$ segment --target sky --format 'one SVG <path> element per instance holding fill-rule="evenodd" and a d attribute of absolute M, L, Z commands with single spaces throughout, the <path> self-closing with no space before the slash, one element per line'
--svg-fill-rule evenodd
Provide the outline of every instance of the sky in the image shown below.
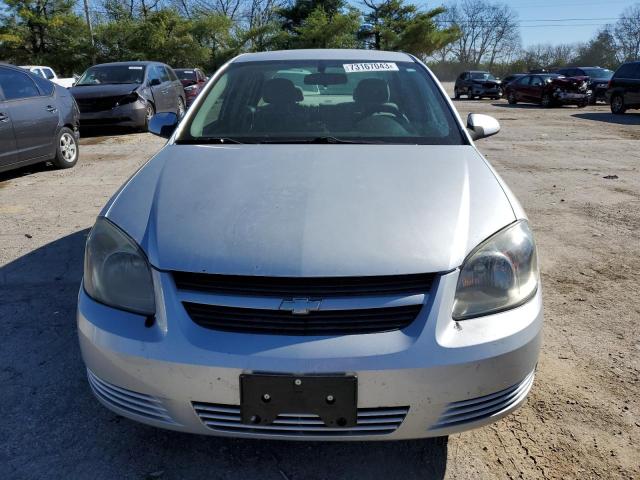
<path fill-rule="evenodd" d="M 534 44 L 547 43 L 553 44 L 583 42 L 587 41 L 603 26 L 608 23 L 614 23 L 625 8 L 639 2 L 640 0 L 555 0 L 542 0 L 538 1 L 528 0 L 510 0 L 506 2 L 518 14 L 521 28 L 522 44 L 526 47 Z"/>

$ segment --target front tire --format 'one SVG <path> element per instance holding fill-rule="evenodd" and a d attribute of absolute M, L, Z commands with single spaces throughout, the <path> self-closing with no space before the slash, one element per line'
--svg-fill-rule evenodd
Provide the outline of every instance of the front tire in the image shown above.
<path fill-rule="evenodd" d="M 507 97 L 507 100 L 510 105 L 514 105 L 517 104 L 517 100 L 514 93 L 510 91 Z"/>
<path fill-rule="evenodd" d="M 542 96 L 542 100 L 541 103 L 544 108 L 551 108 L 553 104 L 553 100 L 550 94 L 545 94 Z"/>
<path fill-rule="evenodd" d="M 460 93 L 458 89 L 456 88 L 454 88 L 454 97 L 456 100 L 460 99 Z"/>
<path fill-rule="evenodd" d="M 72 130 L 66 127 L 63 127 L 58 134 L 57 143 L 56 154 L 52 162 L 55 167 L 59 169 L 66 169 L 75 166 L 79 157 L 79 148 L 76 136 Z"/>
<path fill-rule="evenodd" d="M 186 112 L 185 104 L 183 99 L 180 97 L 178 98 L 177 111 L 177 115 L 179 120 L 183 118 Z"/>
<path fill-rule="evenodd" d="M 626 109 L 623 96 L 619 94 L 615 94 L 617 95 L 612 96 L 610 106 L 612 114 L 620 115 L 625 113 Z"/>
<path fill-rule="evenodd" d="M 151 119 L 155 116 L 155 108 L 152 103 L 147 103 L 145 109 L 145 122 L 143 127 L 143 131 L 148 132 L 149 130 L 149 123 Z"/>

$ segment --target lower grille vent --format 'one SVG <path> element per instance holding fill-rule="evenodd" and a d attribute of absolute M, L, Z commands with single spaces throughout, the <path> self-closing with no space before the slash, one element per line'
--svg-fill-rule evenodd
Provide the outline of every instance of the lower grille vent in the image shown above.
<path fill-rule="evenodd" d="M 119 387 L 105 381 L 96 376 L 93 372 L 87 369 L 88 380 L 94 395 L 111 407 L 121 410 L 130 414 L 158 421 L 174 424 L 176 423 L 170 416 L 159 400 L 152 396 L 136 392 Z"/>
<path fill-rule="evenodd" d="M 274 436 L 361 436 L 390 434 L 399 428 L 408 413 L 409 407 L 359 408 L 357 412 L 357 425 L 353 427 L 337 428 L 326 427 L 324 423 L 319 416 L 312 414 L 280 414 L 271 425 L 262 426 L 248 425 L 241 423 L 241 414 L 239 406 L 231 405 L 224 405 L 194 402 L 193 407 L 200 420 L 210 429 L 221 432 L 258 434 Z"/>
<path fill-rule="evenodd" d="M 466 423 L 470 423 L 497 415 L 521 401 L 528 393 L 532 385 L 534 378 L 534 372 L 531 372 L 523 381 L 511 387 L 493 394 L 462 401 L 450 403 L 446 411 L 440 418 L 437 423 L 430 428 L 430 430 L 451 427 Z"/>

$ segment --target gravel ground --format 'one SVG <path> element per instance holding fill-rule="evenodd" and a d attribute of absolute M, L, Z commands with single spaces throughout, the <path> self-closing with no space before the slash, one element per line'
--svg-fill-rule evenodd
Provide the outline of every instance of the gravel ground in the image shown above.
<path fill-rule="evenodd" d="M 226 479 L 449 478 L 453 479 L 538 478 L 640 478 L 640 335 L 640 301 L 640 112 L 614 118 L 605 106 L 546 110 L 533 106 L 509 106 L 504 102 L 462 100 L 455 103 L 462 116 L 471 111 L 495 115 L 504 128 L 498 136 L 478 142 L 479 147 L 506 180 L 528 212 L 539 244 L 546 309 L 545 339 L 535 384 L 526 404 L 515 414 L 489 427 L 439 440 L 387 443 L 333 444 L 245 441 L 186 435 L 142 426 L 112 414 L 94 401 L 87 384 L 77 342 L 74 315 L 85 237 L 102 205 L 132 173 L 162 146 L 162 141 L 145 133 L 83 138 L 81 159 L 76 168 L 64 172 L 41 167 L 0 174 L 0 375 L 2 414 L 0 426 L 0 479 L 62 478 L 69 479 Z"/>

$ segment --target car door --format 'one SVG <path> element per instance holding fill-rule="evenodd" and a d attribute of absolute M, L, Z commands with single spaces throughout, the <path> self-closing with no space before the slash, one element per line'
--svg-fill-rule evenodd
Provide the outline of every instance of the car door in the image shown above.
<path fill-rule="evenodd" d="M 20 72 L 16 69 L 5 68 L 0 70 L 0 86 L 3 90 L 8 112 L 12 122 L 17 148 L 17 158 L 19 162 L 54 156 L 56 136 L 59 121 L 59 117 L 54 90 L 51 95 L 42 95 L 35 83 L 28 74 Z"/>
<path fill-rule="evenodd" d="M 162 72 L 157 65 L 152 65 L 148 67 L 147 80 L 154 100 L 156 112 L 164 112 L 169 111 L 167 103 L 167 95 L 165 92 L 167 86 L 162 84 Z"/>
<path fill-rule="evenodd" d="M 532 76 L 529 85 L 527 93 L 528 93 L 529 101 L 538 103 L 541 102 L 542 96 L 543 95 L 544 81 L 542 77 L 536 76 Z"/>
<path fill-rule="evenodd" d="M 17 162 L 17 147 L 11 119 L 8 109 L 8 105 L 3 96 L 2 90 L 0 87 L 0 170 L 3 167 Z"/>
<path fill-rule="evenodd" d="M 173 107 L 172 111 L 177 112 L 178 98 L 183 98 L 183 103 L 185 96 L 182 83 L 178 78 L 174 71 L 169 66 L 163 66 L 170 83 L 170 90 L 172 93 L 172 100 L 171 104 Z"/>
<path fill-rule="evenodd" d="M 529 83 L 531 78 L 529 75 L 513 81 L 513 90 L 515 94 L 516 100 L 521 101 L 528 101 L 528 95 Z"/>
<path fill-rule="evenodd" d="M 640 62 L 632 65 L 630 77 L 627 81 L 628 84 L 627 89 L 628 93 L 627 95 L 629 99 L 625 99 L 627 105 L 640 106 Z"/>

